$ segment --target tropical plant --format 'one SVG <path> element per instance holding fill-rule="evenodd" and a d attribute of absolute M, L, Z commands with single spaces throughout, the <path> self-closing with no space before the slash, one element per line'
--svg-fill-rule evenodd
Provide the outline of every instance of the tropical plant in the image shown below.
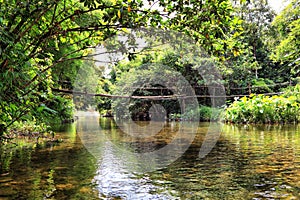
<path fill-rule="evenodd" d="M 233 102 L 225 111 L 224 120 L 231 123 L 295 123 L 299 122 L 300 118 L 300 105 L 297 101 L 297 97 L 293 96 L 286 97 L 282 96 L 275 96 L 253 95 L 248 98 L 244 97 Z"/>

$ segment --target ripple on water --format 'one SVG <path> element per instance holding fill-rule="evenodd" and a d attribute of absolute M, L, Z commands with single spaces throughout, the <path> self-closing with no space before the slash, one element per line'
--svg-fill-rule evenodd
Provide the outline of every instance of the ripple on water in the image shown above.
<path fill-rule="evenodd" d="M 213 150 L 203 159 L 198 158 L 199 152 L 208 124 L 200 124 L 199 132 L 190 148 L 178 160 L 162 169 L 148 173 L 138 174 L 132 167 L 136 157 L 120 159 L 120 155 L 125 155 L 112 150 L 110 145 L 127 145 L 134 151 L 142 152 L 147 151 L 152 151 L 165 145 L 173 138 L 168 135 L 173 134 L 176 130 L 169 127 L 163 128 L 163 133 L 156 137 L 157 141 L 149 139 L 142 141 L 133 140 L 119 131 L 112 121 L 101 122 L 105 129 L 101 129 L 102 134 L 112 141 L 110 144 L 101 143 L 102 147 L 97 156 L 92 156 L 80 137 L 80 131 L 86 131 L 85 127 L 91 126 L 95 132 L 85 139 L 91 146 L 105 139 L 95 137 L 97 133 L 97 120 L 87 120 L 79 124 L 78 131 L 61 133 L 64 138 L 65 143 L 61 143 L 53 148 L 44 147 L 28 149 L 19 149 L 10 153 L 3 154 L 0 150 L 0 163 L 12 163 L 0 173 L 9 173 L 0 177 L 0 199 L 43 199 L 48 192 L 57 189 L 51 194 L 54 199 L 96 199 L 95 196 L 101 199 L 166 199 L 262 199 L 300 199 L 300 130 L 299 126 L 256 128 L 225 125 L 221 136 Z M 97 191 L 94 197 L 93 188 Z M 90 182 L 95 184 L 90 188 Z"/>

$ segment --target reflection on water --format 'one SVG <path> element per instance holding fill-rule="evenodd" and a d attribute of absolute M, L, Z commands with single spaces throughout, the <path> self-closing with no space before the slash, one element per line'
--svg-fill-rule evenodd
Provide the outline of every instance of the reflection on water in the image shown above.
<path fill-rule="evenodd" d="M 79 119 L 76 125 L 77 133 L 74 125 L 67 126 L 63 131 L 59 132 L 59 136 L 64 138 L 64 142 L 59 144 L 31 145 L 12 147 L 8 145 L 0 147 L 0 199 L 131 199 L 287 199 L 300 199 L 300 125 L 242 126 L 224 125 L 219 140 L 211 152 L 204 158 L 199 158 L 199 151 L 210 123 L 201 123 L 197 129 L 197 133 L 192 143 L 185 153 L 171 164 L 158 170 L 141 173 L 140 169 L 148 165 L 150 170 L 154 166 L 160 166 L 161 158 L 155 158 L 145 163 L 139 163 L 140 159 L 137 154 L 148 152 L 154 152 L 170 144 L 182 126 L 178 122 L 166 123 L 158 134 L 147 137 L 139 138 L 133 137 L 119 129 L 112 119 L 95 117 L 90 115 Z M 180 140 L 185 141 L 186 135 L 195 129 L 195 124 L 189 122 L 184 128 L 184 134 L 180 135 Z M 141 127 L 147 127 L 147 122 L 140 122 Z"/>
<path fill-rule="evenodd" d="M 76 130 L 74 125 L 70 125 L 62 128 L 62 132 L 58 132 L 58 137 L 62 137 L 64 142 L 58 144 L 49 142 L 45 144 L 38 144 L 33 143 L 24 145 L 22 140 L 16 141 L 18 146 L 12 145 L 0 146 L 0 199 L 32 200 L 45 199 L 97 199 L 99 193 L 94 189 L 92 180 L 95 175 L 96 167 L 96 160 L 84 147 L 76 134 Z"/>

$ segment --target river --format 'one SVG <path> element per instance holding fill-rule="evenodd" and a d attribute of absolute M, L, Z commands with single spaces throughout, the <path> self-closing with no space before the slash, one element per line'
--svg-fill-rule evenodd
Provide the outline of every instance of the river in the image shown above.
<path fill-rule="evenodd" d="M 120 124 L 109 118 L 99 118 L 93 115 L 80 117 L 76 123 L 59 127 L 56 136 L 64 140 L 60 143 L 27 143 L 22 140 L 15 141 L 17 145 L 5 145 L 0 147 L 0 199 L 32 200 L 41 199 L 130 199 L 274 199 L 300 199 L 300 125 L 264 125 L 258 126 L 242 125 L 238 126 L 213 123 L 174 122 L 138 122 L 135 127 L 126 127 L 126 123 Z M 209 129 L 213 127 L 221 127 L 216 143 L 207 155 L 198 157 Z M 182 141 L 164 152 L 159 150 L 171 145 L 174 140 Z M 181 131 L 181 139 L 175 136 Z M 195 130 L 195 135 L 190 138 Z M 155 155 L 153 159 L 149 157 Z"/>

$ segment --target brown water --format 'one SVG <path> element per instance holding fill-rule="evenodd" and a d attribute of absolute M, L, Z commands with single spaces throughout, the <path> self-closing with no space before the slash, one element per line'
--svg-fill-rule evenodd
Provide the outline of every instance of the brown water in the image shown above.
<path fill-rule="evenodd" d="M 212 151 L 204 158 L 199 159 L 199 151 L 209 125 L 214 126 L 208 123 L 200 123 L 194 141 L 183 155 L 170 165 L 160 169 L 141 173 L 138 169 L 146 163 L 139 163 L 139 154 L 147 152 L 154 152 L 170 143 L 174 138 L 180 127 L 185 123 L 183 138 L 192 130 L 186 127 L 195 127 L 195 123 L 185 122 L 172 122 L 164 123 L 161 131 L 155 136 L 144 138 L 133 138 L 117 127 L 113 120 L 104 118 L 99 120 L 92 116 L 79 119 L 76 124 L 61 127 L 57 136 L 63 138 L 63 143 L 31 144 L 25 144 L 23 140 L 18 141 L 18 146 L 8 145 L 0 147 L 0 199 L 84 199 L 242 199 L 300 199 L 300 125 L 242 126 L 224 125 L 219 139 Z M 145 165 L 157 165 L 162 162 L 162 158 L 156 158 Z M 145 122 L 138 122 L 143 132 L 149 123 Z M 163 125 L 157 121 L 157 126 Z M 127 152 L 138 153 L 131 154 Z"/>

